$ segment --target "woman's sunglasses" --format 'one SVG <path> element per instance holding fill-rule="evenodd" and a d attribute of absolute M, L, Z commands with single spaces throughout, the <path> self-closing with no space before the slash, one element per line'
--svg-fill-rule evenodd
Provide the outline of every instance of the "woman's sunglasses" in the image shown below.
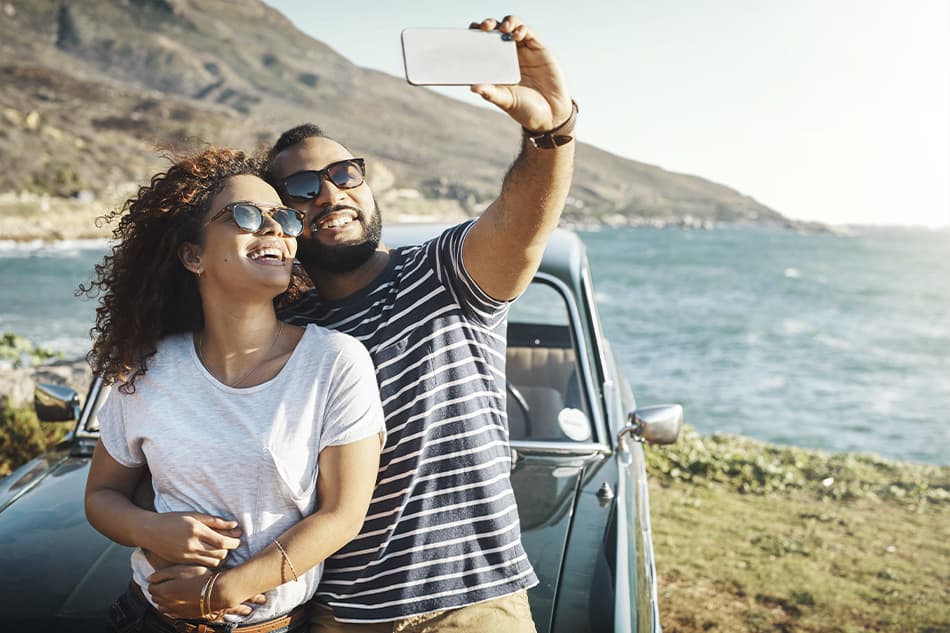
<path fill-rule="evenodd" d="M 332 163 L 323 169 L 298 171 L 284 179 L 281 185 L 281 193 L 287 198 L 298 200 L 311 200 L 319 197 L 325 177 L 339 189 L 351 189 L 363 184 L 365 176 L 365 161 L 361 158 L 352 158 Z"/>
<path fill-rule="evenodd" d="M 264 213 L 269 214 L 279 225 L 283 234 L 290 237 L 295 237 L 301 234 L 304 226 L 303 222 L 305 215 L 301 211 L 278 205 L 269 205 L 244 201 L 229 204 L 224 207 L 206 222 L 203 226 L 207 226 L 226 213 L 230 212 L 236 225 L 243 231 L 250 233 L 259 233 L 264 225 Z"/>

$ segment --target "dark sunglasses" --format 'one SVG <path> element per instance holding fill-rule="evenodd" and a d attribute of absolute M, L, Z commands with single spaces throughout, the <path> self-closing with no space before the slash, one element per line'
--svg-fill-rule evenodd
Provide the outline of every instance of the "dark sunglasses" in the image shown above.
<path fill-rule="evenodd" d="M 332 163 L 323 169 L 298 171 L 284 179 L 281 185 L 281 193 L 288 198 L 299 200 L 311 200 L 319 197 L 325 177 L 339 189 L 349 189 L 357 187 L 363 184 L 365 176 L 365 161 L 361 158 L 352 158 Z"/>
<path fill-rule="evenodd" d="M 243 201 L 229 204 L 224 207 L 207 221 L 203 226 L 207 226 L 226 213 L 230 212 L 235 223 L 241 230 L 250 233 L 259 233 L 264 225 L 264 213 L 269 214 L 279 225 L 283 234 L 290 237 L 295 237 L 301 234 L 303 230 L 304 213 L 294 209 L 278 205 L 268 205 Z"/>

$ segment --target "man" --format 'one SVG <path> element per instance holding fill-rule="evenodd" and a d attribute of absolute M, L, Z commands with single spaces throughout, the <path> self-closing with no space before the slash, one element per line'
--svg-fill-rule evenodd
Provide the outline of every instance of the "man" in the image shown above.
<path fill-rule="evenodd" d="M 508 302 L 521 294 L 533 278 L 567 195 L 573 170 L 575 108 L 553 56 L 518 18 L 508 16 L 500 22 L 489 18 L 470 27 L 509 33 L 516 44 L 523 81 L 517 86 L 475 85 L 471 89 L 509 114 L 526 130 L 522 151 L 506 175 L 500 195 L 477 220 L 453 227 L 423 245 L 391 250 L 380 242 L 380 214 L 364 176 L 363 162 L 315 126 L 305 124 L 284 133 L 268 155 L 268 177 L 287 203 L 306 213 L 306 232 L 298 238 L 298 257 L 316 287 L 280 315 L 294 325 L 313 322 L 351 334 L 366 344 L 373 358 L 389 431 L 372 503 L 360 535 L 327 561 L 317 600 L 324 607 L 315 620 L 315 630 L 437 630 L 534 631 L 525 591 L 538 582 L 521 546 L 517 510 L 509 478 L 510 462 L 505 411 L 505 333 Z"/>

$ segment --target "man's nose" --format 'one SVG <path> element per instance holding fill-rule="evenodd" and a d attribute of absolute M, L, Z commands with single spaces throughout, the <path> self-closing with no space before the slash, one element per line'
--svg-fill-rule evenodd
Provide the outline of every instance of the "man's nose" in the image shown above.
<path fill-rule="evenodd" d="M 328 176 L 323 175 L 321 181 L 321 185 L 319 193 L 312 201 L 318 208 L 335 204 L 345 196 L 344 190 L 336 186 Z"/>

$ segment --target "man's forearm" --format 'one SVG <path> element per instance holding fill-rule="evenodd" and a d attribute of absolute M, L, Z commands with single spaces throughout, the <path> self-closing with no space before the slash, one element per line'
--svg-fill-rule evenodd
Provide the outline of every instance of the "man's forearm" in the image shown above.
<path fill-rule="evenodd" d="M 470 275 L 489 296 L 499 300 L 509 300 L 519 295 L 530 282 L 539 265 L 550 234 L 556 228 L 571 185 L 574 161 L 574 141 L 554 149 L 537 149 L 523 139 L 522 150 L 505 177 L 500 195 L 481 216 L 467 237 L 463 249 L 463 260 Z"/>
<path fill-rule="evenodd" d="M 574 166 L 575 145 L 574 141 L 553 149 L 537 149 L 523 136 L 521 151 L 505 176 L 498 201 L 500 221 L 509 226 L 518 227 L 517 234 L 526 234 L 546 242 L 548 236 L 556 227 L 571 186 Z"/>

